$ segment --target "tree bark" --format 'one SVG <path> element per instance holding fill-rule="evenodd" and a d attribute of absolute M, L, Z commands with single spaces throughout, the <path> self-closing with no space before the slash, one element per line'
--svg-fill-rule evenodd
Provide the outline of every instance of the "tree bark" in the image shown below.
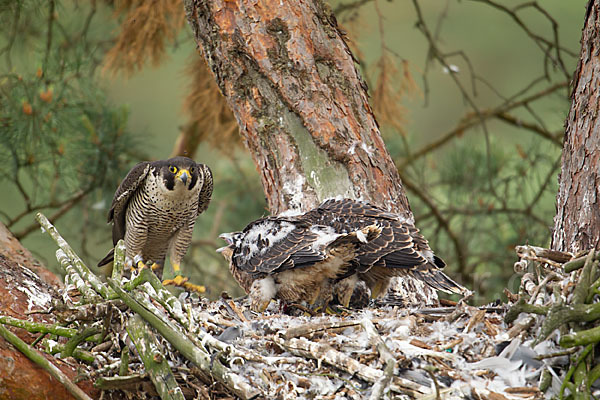
<path fill-rule="evenodd" d="M 334 17 L 324 1 L 226 0 L 203 1 L 184 0 L 188 21 L 221 90 L 237 118 L 244 141 L 251 153 L 261 178 L 270 211 L 275 214 L 290 209 L 309 210 L 326 198 L 338 196 L 367 200 L 412 219 L 412 215 L 396 168 L 381 138 L 378 126 L 368 102 L 366 86 L 356 69 L 355 62 Z"/>
<path fill-rule="evenodd" d="M 57 322 L 52 314 L 35 313 L 27 316 L 31 310 L 48 310 L 52 305 L 52 299 L 58 298 L 55 288 L 60 286 L 60 280 L 32 257 L 31 253 L 20 244 L 2 223 L 0 225 L 0 315 L 52 324 Z M 42 368 L 31 361 L 17 349 L 0 337 L 0 399 L 25 399 L 29 400 L 46 399 L 73 399 L 72 395 Z M 65 362 L 49 355 L 44 356 L 72 380 L 78 375 L 77 360 Z M 7 328 L 27 343 L 33 342 L 40 334 L 32 334 L 22 329 L 9 327 Z M 99 391 L 93 387 L 90 381 L 86 380 L 78 384 L 84 391 L 94 398 L 99 396 Z"/>
<path fill-rule="evenodd" d="M 583 30 L 579 63 L 574 76 L 572 103 L 567 120 L 562 156 L 562 161 L 557 198 L 557 212 L 554 222 L 552 248 L 556 250 L 575 252 L 593 248 L 600 249 L 600 119 L 598 114 L 600 97 L 600 59 L 598 55 L 600 51 L 600 0 L 591 0 L 588 4 L 585 23 Z"/>

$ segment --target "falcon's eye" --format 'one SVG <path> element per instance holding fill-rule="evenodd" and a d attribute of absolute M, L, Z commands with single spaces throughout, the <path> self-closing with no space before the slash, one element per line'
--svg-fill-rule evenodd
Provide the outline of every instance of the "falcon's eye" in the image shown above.
<path fill-rule="evenodd" d="M 195 171 L 195 167 L 191 167 L 190 170 L 191 173 L 194 173 Z"/>
<path fill-rule="evenodd" d="M 169 166 L 169 170 L 171 173 L 175 173 L 177 172 L 177 168 L 174 166 Z"/>

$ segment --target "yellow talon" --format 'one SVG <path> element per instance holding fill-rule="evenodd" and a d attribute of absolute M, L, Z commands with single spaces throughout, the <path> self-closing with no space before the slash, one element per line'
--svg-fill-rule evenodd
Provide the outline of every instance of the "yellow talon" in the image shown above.
<path fill-rule="evenodd" d="M 167 280 L 164 281 L 163 284 L 168 285 L 172 285 L 181 286 L 188 281 L 188 278 L 180 275 L 177 275 L 175 278 Z"/>
<path fill-rule="evenodd" d="M 147 266 L 146 265 L 143 261 L 138 261 L 137 264 L 137 270 L 140 271 Z"/>
<path fill-rule="evenodd" d="M 150 268 L 151 268 L 152 271 L 156 271 L 154 270 L 161 268 L 161 265 L 157 264 L 158 263 L 153 263 Z"/>
<path fill-rule="evenodd" d="M 166 280 L 163 281 L 163 285 L 172 285 L 182 287 L 190 291 L 194 291 L 200 293 L 206 293 L 206 288 L 202 285 L 197 285 L 187 282 L 189 278 L 178 275 L 175 278 Z"/>

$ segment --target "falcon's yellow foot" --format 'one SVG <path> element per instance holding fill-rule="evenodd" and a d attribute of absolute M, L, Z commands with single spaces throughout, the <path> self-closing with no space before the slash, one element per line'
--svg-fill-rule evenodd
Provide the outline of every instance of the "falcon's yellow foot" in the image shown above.
<path fill-rule="evenodd" d="M 150 268 L 151 268 L 152 271 L 156 271 L 154 270 L 161 268 L 161 265 L 157 264 L 158 263 L 153 263 Z"/>
<path fill-rule="evenodd" d="M 197 285 L 187 282 L 189 278 L 181 276 L 182 275 L 178 275 L 172 279 L 168 279 L 163 281 L 163 285 L 172 285 L 181 287 L 189 291 L 194 291 L 198 293 L 205 293 L 206 289 L 203 285 Z"/>
<path fill-rule="evenodd" d="M 149 268 L 153 271 L 157 269 L 161 268 L 161 265 L 154 263 L 150 264 L 150 262 L 146 263 L 145 263 L 142 261 L 138 261 L 136 265 L 137 265 L 137 269 L 136 267 L 132 267 L 132 269 L 137 270 L 135 271 L 140 272 L 145 268 Z"/>
<path fill-rule="evenodd" d="M 146 268 L 146 264 L 142 261 L 141 260 L 136 263 L 137 267 L 137 268 L 138 273 L 140 271 L 144 268 Z"/>

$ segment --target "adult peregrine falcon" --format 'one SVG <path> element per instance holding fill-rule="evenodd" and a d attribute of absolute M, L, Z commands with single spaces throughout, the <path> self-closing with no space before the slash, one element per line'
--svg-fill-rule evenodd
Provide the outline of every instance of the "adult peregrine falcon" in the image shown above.
<path fill-rule="evenodd" d="M 163 283 L 182 286 L 192 290 L 203 291 L 203 287 L 190 284 L 180 274 L 180 264 L 191 242 L 193 229 L 197 216 L 208 208 L 213 188 L 212 172 L 205 164 L 198 164 L 188 157 L 177 157 L 166 160 L 139 163 L 131 169 L 115 193 L 108 216 L 108 221 L 113 223 L 112 235 L 114 244 L 124 238 L 126 250 L 126 264 L 131 267 L 133 263 L 140 268 L 149 262 L 153 262 L 153 268 L 164 266 L 165 259 L 168 252 L 176 278 Z M 113 261 L 114 249 L 97 265 L 101 266 Z"/>
<path fill-rule="evenodd" d="M 346 307 L 359 280 L 364 281 L 374 297 L 385 292 L 391 278 L 400 275 L 410 275 L 424 282 L 435 289 L 449 293 L 466 294 L 468 290 L 452 280 L 440 270 L 446 265 L 430 248 L 427 241 L 411 222 L 400 216 L 365 202 L 348 199 L 326 201 L 316 208 L 300 215 L 263 218 L 248 225 L 243 231 L 220 235 L 229 244 L 220 250 L 229 262 L 232 275 L 251 297 L 252 308 L 262 311 L 273 297 L 289 300 L 309 300 L 307 295 L 283 296 L 284 286 L 294 286 L 295 294 L 306 286 L 306 291 L 325 300 L 327 296 L 319 295 L 317 288 L 331 287 L 330 282 L 335 281 L 335 292 L 340 302 Z M 333 274 L 324 274 L 317 267 L 340 239 L 348 236 L 360 239 L 351 241 L 352 245 L 343 257 L 336 259 L 339 264 Z M 317 233 L 326 231 L 330 238 L 335 238 L 330 243 L 320 242 L 324 245 L 316 258 L 313 243 L 318 242 Z M 310 285 L 306 284 L 304 276 L 310 277 Z M 262 299 L 259 307 L 255 307 L 258 298 Z"/>
<path fill-rule="evenodd" d="M 353 272 L 353 260 L 360 245 L 374 239 L 381 231 L 374 225 L 343 233 L 336 233 L 330 226 L 314 225 L 300 219 L 269 217 L 252 222 L 241 232 L 220 235 L 229 245 L 219 250 L 230 263 L 230 270 L 233 276 L 249 295 L 252 310 L 259 312 L 264 311 L 273 297 L 294 302 L 307 302 L 314 306 L 326 306 L 332 298 L 333 283 Z"/>

